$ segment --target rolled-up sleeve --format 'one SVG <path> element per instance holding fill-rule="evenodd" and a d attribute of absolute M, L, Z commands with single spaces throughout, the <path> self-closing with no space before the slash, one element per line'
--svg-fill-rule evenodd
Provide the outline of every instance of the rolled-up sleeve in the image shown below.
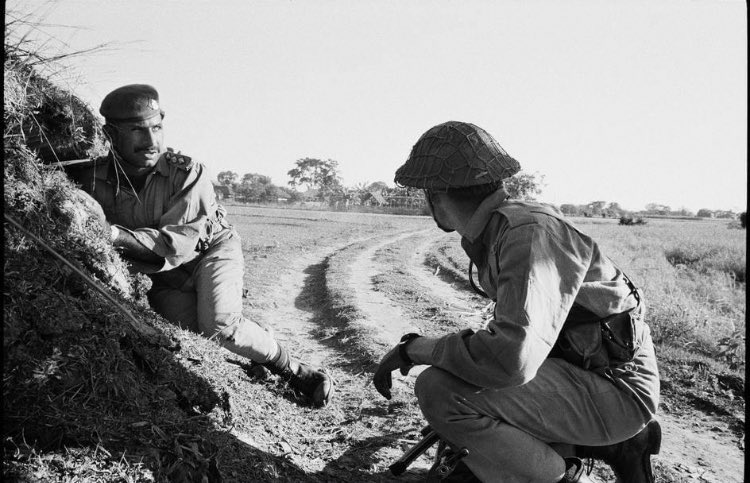
<path fill-rule="evenodd" d="M 522 385 L 532 379 L 552 348 L 586 275 L 592 257 L 592 245 L 575 231 L 561 223 L 552 230 L 549 225 L 532 223 L 506 229 L 497 243 L 497 253 L 491 256 L 490 263 L 497 263 L 496 305 L 493 319 L 485 329 L 476 332 L 464 331 L 444 337 L 437 342 L 432 355 L 435 365 L 476 386 L 494 388 Z"/>
<path fill-rule="evenodd" d="M 166 210 L 160 217 L 158 228 L 140 228 L 130 231 L 139 242 L 165 260 L 161 267 L 154 267 L 150 272 L 168 271 L 193 259 L 199 254 L 199 244 L 203 241 L 209 240 L 211 235 L 210 218 L 217 208 L 213 187 L 204 172 L 202 165 L 198 164 L 184 176 L 175 177 L 176 186 L 171 187 L 174 193 L 168 200 Z"/>

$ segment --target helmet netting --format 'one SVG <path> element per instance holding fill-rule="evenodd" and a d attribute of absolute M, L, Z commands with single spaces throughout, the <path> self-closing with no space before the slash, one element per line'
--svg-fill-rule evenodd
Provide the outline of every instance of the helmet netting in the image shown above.
<path fill-rule="evenodd" d="M 423 134 L 414 146 L 406 163 L 396 171 L 395 181 L 397 184 L 436 191 L 443 191 L 498 182 L 515 174 L 521 169 L 519 163 L 506 152 L 490 134 L 473 124 L 451 121 L 434 127 Z"/>

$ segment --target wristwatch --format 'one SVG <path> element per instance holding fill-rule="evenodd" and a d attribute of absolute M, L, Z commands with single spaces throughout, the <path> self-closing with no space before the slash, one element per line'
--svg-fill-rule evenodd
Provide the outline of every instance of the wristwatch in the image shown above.
<path fill-rule="evenodd" d="M 407 345 L 416 338 L 421 337 L 421 335 L 416 333 L 410 333 L 403 335 L 398 345 L 398 352 L 401 359 L 407 366 L 411 366 L 415 365 L 411 358 L 407 355 L 406 349 Z"/>

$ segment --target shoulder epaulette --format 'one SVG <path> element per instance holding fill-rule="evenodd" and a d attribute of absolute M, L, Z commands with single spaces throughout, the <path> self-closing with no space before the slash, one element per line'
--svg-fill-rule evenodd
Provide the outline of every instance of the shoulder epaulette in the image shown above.
<path fill-rule="evenodd" d="M 172 148 L 167 148 L 165 156 L 169 164 L 177 167 L 186 171 L 188 171 L 193 167 L 194 163 L 191 157 L 184 155 L 179 152 L 175 153 Z"/>

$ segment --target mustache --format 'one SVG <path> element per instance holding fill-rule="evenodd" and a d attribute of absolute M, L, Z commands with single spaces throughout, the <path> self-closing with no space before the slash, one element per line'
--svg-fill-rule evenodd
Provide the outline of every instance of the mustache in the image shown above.
<path fill-rule="evenodd" d="M 134 151 L 137 153 L 156 152 L 160 151 L 158 149 L 158 148 L 151 146 L 149 147 L 139 148 Z"/>

